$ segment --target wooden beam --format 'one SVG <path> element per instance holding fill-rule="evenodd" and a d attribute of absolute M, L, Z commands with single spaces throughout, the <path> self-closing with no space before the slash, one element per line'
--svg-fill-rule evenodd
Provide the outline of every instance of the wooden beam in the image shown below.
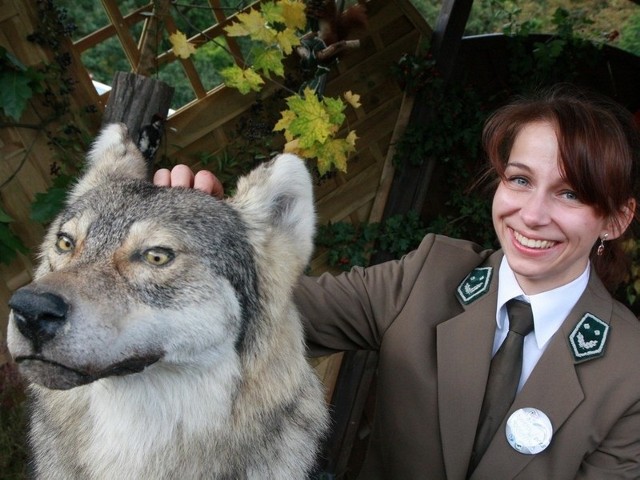
<path fill-rule="evenodd" d="M 114 25 L 109 24 L 90 34 L 74 42 L 74 48 L 80 53 L 101 43 L 115 35 L 117 33 Z M 137 23 L 144 21 L 146 13 L 151 12 L 152 4 L 148 4 L 138 9 L 123 17 L 124 24 L 128 28 Z"/>
<path fill-rule="evenodd" d="M 454 65 L 471 9 L 474 0 L 444 0 L 433 33 L 431 41 L 431 49 L 436 59 L 437 66 L 445 79 L 449 78 Z"/>
<path fill-rule="evenodd" d="M 112 83 L 113 87 L 104 113 L 102 126 L 116 122 L 120 122 L 126 125 L 133 140 L 137 141 L 142 127 L 151 123 L 154 114 L 166 118 L 174 91 L 174 88 L 159 80 L 125 72 L 116 72 Z M 148 171 L 151 178 L 153 165 L 148 164 Z"/>
<path fill-rule="evenodd" d="M 123 17 L 120 12 L 118 5 L 112 0 L 101 0 L 107 14 L 115 29 L 132 69 L 136 67 L 140 60 L 140 55 L 136 43 L 129 31 Z"/>
<path fill-rule="evenodd" d="M 239 45 L 237 41 L 234 37 L 230 37 L 225 34 L 224 37 L 228 47 L 237 65 L 244 67 L 244 59 Z M 209 0 L 209 3 L 212 9 L 218 24 L 226 24 L 227 16 L 221 4 L 220 0 Z M 222 30 L 222 31 L 224 35 L 224 30 Z"/>
<path fill-rule="evenodd" d="M 445 81 L 449 79 L 456 63 L 457 55 L 471 8 L 473 0 L 444 0 L 431 40 L 431 49 L 439 69 Z M 390 194 L 385 209 L 385 218 L 397 214 L 404 214 L 411 210 L 420 211 L 424 202 L 433 170 L 435 166 L 435 159 L 424 159 L 423 165 L 417 166 L 406 165 L 403 169 L 396 170 Z M 431 120 L 432 112 L 425 108 L 427 102 L 421 101 L 422 94 L 418 92 L 408 125 L 417 125 L 428 124 Z M 381 256 L 379 260 L 384 261 L 387 257 Z"/>

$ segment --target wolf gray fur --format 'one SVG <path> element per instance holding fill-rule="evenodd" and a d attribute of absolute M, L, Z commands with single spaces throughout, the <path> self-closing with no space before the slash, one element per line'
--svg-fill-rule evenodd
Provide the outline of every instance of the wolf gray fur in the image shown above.
<path fill-rule="evenodd" d="M 65 208 L 46 233 L 33 283 L 17 291 L 10 301 L 9 350 L 28 382 L 32 406 L 30 437 L 35 477 L 45 479 L 301 479 L 310 474 L 327 421 L 322 385 L 307 362 L 300 318 L 292 302 L 291 289 L 311 257 L 315 218 L 310 177 L 303 162 L 293 155 L 282 155 L 256 169 L 238 182 L 236 196 L 223 202 L 193 189 L 157 187 L 146 181 L 145 161 L 121 124 L 111 124 L 102 131 L 89 153 L 87 171 L 71 191 Z"/>

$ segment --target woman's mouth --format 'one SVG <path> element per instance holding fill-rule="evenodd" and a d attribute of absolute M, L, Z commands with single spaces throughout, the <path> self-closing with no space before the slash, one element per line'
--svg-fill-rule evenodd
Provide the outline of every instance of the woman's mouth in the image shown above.
<path fill-rule="evenodd" d="M 519 244 L 527 248 L 544 250 L 554 247 L 558 242 L 546 240 L 537 240 L 526 237 L 518 232 L 513 230 L 514 237 Z"/>

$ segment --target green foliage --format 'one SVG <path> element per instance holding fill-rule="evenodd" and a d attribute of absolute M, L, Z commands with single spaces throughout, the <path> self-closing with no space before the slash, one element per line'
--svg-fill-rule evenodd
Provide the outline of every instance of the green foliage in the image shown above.
<path fill-rule="evenodd" d="M 199 156 L 199 160 L 202 166 L 215 172 L 216 175 L 223 185 L 226 194 L 233 195 L 238 178 L 247 173 L 254 167 L 264 159 L 258 156 L 253 157 L 253 160 L 241 157 L 232 153 L 228 149 L 216 154 L 204 153 Z"/>
<path fill-rule="evenodd" d="M 636 55 L 640 56 L 640 10 L 639 10 L 628 18 L 624 24 L 621 32 L 619 46 L 624 49 L 633 53 Z"/>
<path fill-rule="evenodd" d="M 371 224 L 365 223 L 355 226 L 352 224 L 344 222 L 338 222 L 320 226 L 317 233 L 315 241 L 316 245 L 328 248 L 328 255 L 327 262 L 330 266 L 334 266 L 344 270 L 348 270 L 355 266 L 367 266 L 371 255 L 375 252 L 374 243 L 379 234 L 379 224 L 375 223 Z"/>
<path fill-rule="evenodd" d="M 64 51 L 62 40 L 73 32 L 75 27 L 69 20 L 66 11 L 52 2 L 37 2 L 40 23 L 36 31 L 28 36 L 28 40 L 53 51 L 54 61 L 41 65 L 36 68 L 24 66 L 4 49 L 0 48 L 0 109 L 11 120 L 2 125 L 31 129 L 46 136 L 56 159 L 51 165 L 51 173 L 54 179 L 52 188 L 46 193 L 37 194 L 32 210 L 32 220 L 47 223 L 59 210 L 70 179 L 78 170 L 88 143 L 88 134 L 76 126 L 81 115 L 94 112 L 96 107 L 88 107 L 86 112 L 72 112 L 71 101 L 75 83 L 69 74 L 71 55 Z M 0 206 L 0 263 L 8 264 L 20 253 L 26 253 L 27 249 L 19 238 L 12 233 L 8 223 L 12 221 Z M 38 113 L 39 123 L 28 124 L 24 123 L 16 124 L 29 102 Z M 15 172 L 8 177 L 3 186 L 12 180 L 25 162 L 22 161 Z M 25 156 L 31 152 L 27 149 Z"/>
<path fill-rule="evenodd" d="M 409 211 L 406 215 L 397 215 L 389 217 L 384 223 L 379 238 L 379 245 L 381 249 L 390 253 L 397 259 L 417 247 L 427 232 L 426 228 L 423 224 L 417 212 L 413 211 Z"/>
<path fill-rule="evenodd" d="M 0 207 L 0 263 L 8 265 L 16 258 L 18 252 L 25 254 L 28 253 L 28 249 L 24 245 L 22 241 L 11 231 L 9 224 L 13 222 L 13 219 Z"/>
<path fill-rule="evenodd" d="M 23 64 L 3 47 L 0 46 L 0 112 L 6 116 L 18 121 L 22 115 L 31 97 L 36 93 L 42 91 L 42 87 L 41 83 L 43 78 L 42 74 L 37 70 L 31 67 L 27 67 Z"/>
<path fill-rule="evenodd" d="M 74 178 L 72 176 L 62 174 L 54 178 L 52 186 L 45 193 L 37 193 L 34 201 L 31 206 L 31 210 L 30 219 L 43 224 L 52 221 L 55 217 L 63 208 L 68 189 Z"/>
<path fill-rule="evenodd" d="M 427 231 L 416 212 L 411 211 L 404 215 L 398 215 L 390 217 L 383 223 L 362 223 L 356 226 L 350 223 L 344 222 L 330 223 L 319 227 L 315 240 L 316 245 L 327 249 L 328 256 L 327 261 L 328 265 L 347 271 L 355 266 L 368 266 L 372 255 L 381 250 L 391 253 L 397 259 L 418 246 Z"/>
<path fill-rule="evenodd" d="M 548 85 L 559 82 L 574 82 L 585 76 L 598 64 L 602 61 L 601 45 L 576 36 L 575 32 L 580 25 L 588 25 L 591 21 L 581 13 L 573 13 L 563 9 L 557 9 L 554 13 L 552 21 L 556 31 L 554 35 L 544 42 L 536 42 L 529 54 L 525 36 L 532 32 L 531 26 L 526 24 L 518 28 L 511 26 L 505 29 L 505 33 L 516 32 L 513 36 L 515 41 L 510 43 L 511 53 L 510 71 L 511 75 L 510 83 L 522 91 L 542 85 Z"/>

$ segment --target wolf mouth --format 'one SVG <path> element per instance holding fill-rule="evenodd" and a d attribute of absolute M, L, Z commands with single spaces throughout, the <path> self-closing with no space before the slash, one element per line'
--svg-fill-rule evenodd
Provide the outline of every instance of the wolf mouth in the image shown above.
<path fill-rule="evenodd" d="M 130 358 L 96 371 L 83 371 L 40 356 L 20 356 L 15 359 L 22 373 L 34 382 L 51 389 L 66 390 L 78 386 L 85 385 L 100 379 L 115 376 L 122 376 L 141 372 L 147 367 L 157 362 L 163 355 L 153 354 L 147 356 Z"/>

